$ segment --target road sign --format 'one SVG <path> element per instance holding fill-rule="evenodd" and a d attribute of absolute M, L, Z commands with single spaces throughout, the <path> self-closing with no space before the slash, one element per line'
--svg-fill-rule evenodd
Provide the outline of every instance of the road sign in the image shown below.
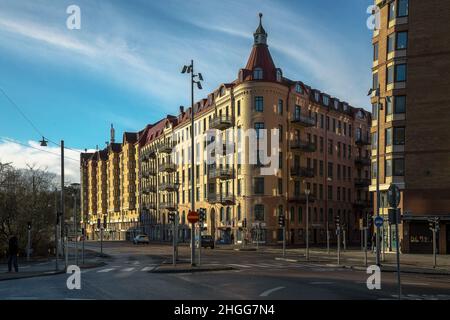
<path fill-rule="evenodd" d="M 199 214 L 195 211 L 189 211 L 187 218 L 187 219 L 190 223 L 194 223 L 198 222 L 199 218 Z"/>
<path fill-rule="evenodd" d="M 393 208 L 397 208 L 400 202 L 400 190 L 395 184 L 391 184 L 389 188 L 387 193 L 388 201 L 389 205 Z"/>
<path fill-rule="evenodd" d="M 364 229 L 364 220 L 365 219 L 361 218 L 359 220 L 359 229 L 362 230 Z"/>
<path fill-rule="evenodd" d="M 377 216 L 376 218 L 375 216 L 374 222 L 377 227 L 382 227 L 383 225 L 383 218 L 381 216 Z"/>

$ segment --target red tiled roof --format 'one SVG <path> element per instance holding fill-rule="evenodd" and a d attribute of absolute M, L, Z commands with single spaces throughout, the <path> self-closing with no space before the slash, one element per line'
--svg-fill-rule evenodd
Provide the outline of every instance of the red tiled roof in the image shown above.
<path fill-rule="evenodd" d="M 263 71 L 263 81 L 276 81 L 276 68 L 267 45 L 254 45 L 251 52 L 245 69 L 244 80 L 253 80 L 253 69 L 260 67 Z"/>

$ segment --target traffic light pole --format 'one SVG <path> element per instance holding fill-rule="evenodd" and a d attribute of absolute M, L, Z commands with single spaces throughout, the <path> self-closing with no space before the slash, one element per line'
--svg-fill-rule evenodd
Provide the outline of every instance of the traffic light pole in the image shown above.
<path fill-rule="evenodd" d="M 286 228 L 287 227 L 283 226 L 283 257 L 287 256 L 286 255 Z"/>
<path fill-rule="evenodd" d="M 199 238 L 198 242 L 199 246 L 198 251 L 198 264 L 200 267 L 201 263 L 201 257 L 202 237 L 201 239 L 202 233 L 202 222 L 199 222 L 198 225 L 198 232 Z"/>
<path fill-rule="evenodd" d="M 436 227 L 435 225 L 432 231 L 433 237 L 433 257 L 434 261 L 433 264 L 433 268 L 436 268 L 437 264 L 437 255 L 436 238 Z"/>
<path fill-rule="evenodd" d="M 398 290 L 398 299 L 401 299 L 402 292 L 401 289 L 400 267 L 400 260 L 399 243 L 398 224 L 398 217 L 399 211 L 397 208 L 396 215 L 395 223 L 396 243 L 396 250 L 397 266 L 397 270 Z"/>
<path fill-rule="evenodd" d="M 340 243 L 341 239 L 340 234 L 341 233 L 340 230 L 340 226 L 338 226 L 337 231 L 338 235 L 337 233 L 337 264 L 340 265 Z"/>
<path fill-rule="evenodd" d="M 173 265 L 176 266 L 176 233 L 175 235 L 176 231 L 175 220 L 172 225 L 173 235 L 172 234 L 173 242 Z"/>

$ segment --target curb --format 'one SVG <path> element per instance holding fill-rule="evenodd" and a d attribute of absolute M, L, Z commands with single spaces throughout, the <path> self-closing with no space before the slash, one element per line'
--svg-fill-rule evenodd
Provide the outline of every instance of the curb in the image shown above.
<path fill-rule="evenodd" d="M 81 265 L 83 266 L 79 265 L 80 269 L 90 269 L 100 267 L 106 266 L 108 264 L 104 262 L 98 262 L 100 263 L 91 264 Z"/>
<path fill-rule="evenodd" d="M 276 257 L 274 259 L 278 261 L 296 262 L 307 263 L 325 263 L 328 261 L 322 260 L 301 260 L 288 258 Z"/>
<path fill-rule="evenodd" d="M 243 252 L 248 251 L 257 251 L 257 249 L 255 248 L 235 248 L 232 250 L 237 251 L 245 251 Z"/>
<path fill-rule="evenodd" d="M 7 278 L 1 278 L 0 276 L 0 281 L 4 281 L 22 279 L 31 278 L 47 276 L 56 275 L 65 273 L 65 270 L 61 270 L 59 271 L 49 271 L 41 273 L 25 275 L 24 274 L 11 277 Z"/>
<path fill-rule="evenodd" d="M 444 271 L 437 271 L 437 272 L 430 270 L 407 270 L 401 269 L 401 273 L 415 274 L 432 275 L 443 275 L 445 276 L 450 275 L 450 272 Z M 357 266 L 353 266 L 343 265 L 342 267 L 347 269 L 351 269 L 361 271 L 365 271 L 368 269 L 365 267 Z M 398 271 L 394 269 L 387 269 L 382 267 L 384 266 L 381 266 L 381 272 L 395 273 Z"/>
<path fill-rule="evenodd" d="M 193 268 L 177 269 L 160 269 L 160 267 L 158 267 L 150 271 L 147 272 L 152 273 L 185 273 L 204 272 L 223 271 L 234 270 L 234 268 L 230 267 L 219 267 L 207 268 L 203 267 L 192 269 Z"/>

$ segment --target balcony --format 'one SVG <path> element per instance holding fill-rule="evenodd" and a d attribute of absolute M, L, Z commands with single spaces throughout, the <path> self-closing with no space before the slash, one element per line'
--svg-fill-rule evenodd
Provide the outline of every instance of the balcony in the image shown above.
<path fill-rule="evenodd" d="M 230 167 L 227 167 L 223 168 L 219 168 L 211 169 L 209 172 L 209 177 L 210 179 L 214 179 L 218 178 L 221 180 L 225 180 L 232 179 L 234 175 L 234 169 Z"/>
<path fill-rule="evenodd" d="M 305 194 L 301 194 L 299 195 L 294 195 L 290 197 L 289 198 L 288 202 L 291 203 L 306 204 L 306 196 Z M 315 195 L 311 194 L 310 194 L 308 198 L 308 202 L 310 203 L 315 201 L 316 199 Z"/>
<path fill-rule="evenodd" d="M 355 144 L 359 146 L 361 146 L 370 145 L 371 143 L 368 138 L 362 137 L 357 137 L 355 140 Z"/>
<path fill-rule="evenodd" d="M 146 186 L 142 187 L 142 193 L 147 195 L 151 193 L 156 193 L 156 187 L 151 185 L 152 186 Z"/>
<path fill-rule="evenodd" d="M 355 181 L 355 187 L 358 188 L 364 188 L 368 187 L 371 183 L 370 179 L 366 178 L 356 178 Z"/>
<path fill-rule="evenodd" d="M 290 171 L 293 178 L 313 178 L 314 176 L 314 172 L 312 168 L 302 167 L 298 166 L 294 166 L 293 168 L 292 166 Z"/>
<path fill-rule="evenodd" d="M 156 153 L 154 149 L 148 149 L 150 150 L 143 151 L 141 154 L 141 161 L 146 162 L 151 159 L 157 158 L 156 157 Z"/>
<path fill-rule="evenodd" d="M 171 141 L 166 141 L 158 145 L 158 152 L 163 153 L 165 153 L 170 154 L 175 146 L 175 143 Z"/>
<path fill-rule="evenodd" d="M 148 169 L 143 169 L 142 172 L 142 177 L 145 178 L 149 178 L 151 176 L 155 176 L 156 174 L 156 170 L 152 168 L 146 168 Z"/>
<path fill-rule="evenodd" d="M 232 205 L 235 204 L 235 196 L 230 194 L 227 195 L 223 194 L 218 194 L 212 193 L 214 194 L 208 194 L 207 198 L 207 202 L 208 202 L 211 204 Z"/>
<path fill-rule="evenodd" d="M 316 151 L 316 147 L 314 143 L 306 141 L 300 140 L 301 139 L 297 139 L 292 141 L 291 140 L 290 147 L 291 149 L 296 151 L 309 152 L 314 152 Z"/>
<path fill-rule="evenodd" d="M 161 210 L 162 209 L 166 209 L 170 211 L 176 211 L 177 209 L 177 204 L 174 202 L 162 202 L 162 204 L 161 202 L 159 206 Z"/>
<path fill-rule="evenodd" d="M 221 115 L 213 117 L 210 123 L 210 128 L 212 129 L 225 130 L 233 126 L 233 122 L 234 122 L 232 117 L 227 115 Z"/>
<path fill-rule="evenodd" d="M 168 183 L 164 183 L 160 184 L 159 189 L 161 191 L 165 191 L 172 192 L 177 191 L 178 187 L 179 187 L 179 183 L 177 182 L 166 182 Z"/>
<path fill-rule="evenodd" d="M 176 165 L 173 163 L 162 163 L 159 168 L 159 172 L 164 172 L 171 173 L 176 171 Z"/>
<path fill-rule="evenodd" d="M 311 127 L 315 126 L 315 120 L 312 118 L 307 116 L 299 115 L 294 115 L 294 116 L 291 120 L 291 124 L 294 125 L 301 127 Z"/>
<path fill-rule="evenodd" d="M 356 157 L 355 160 L 355 165 L 358 166 L 370 166 L 371 164 L 371 159 L 367 157 Z"/>

